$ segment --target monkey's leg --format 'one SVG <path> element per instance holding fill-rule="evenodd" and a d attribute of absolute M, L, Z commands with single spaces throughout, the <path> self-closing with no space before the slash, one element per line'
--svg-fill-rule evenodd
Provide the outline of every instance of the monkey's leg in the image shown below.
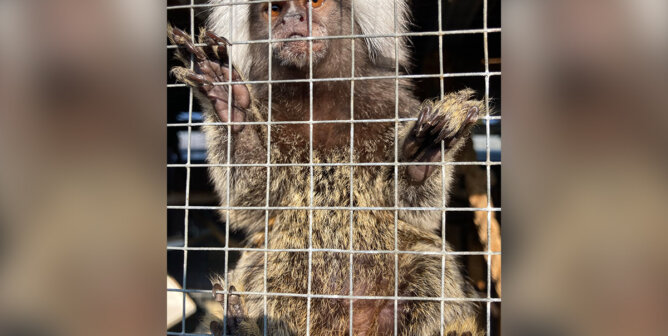
<path fill-rule="evenodd" d="M 444 142 L 447 160 L 452 160 L 454 154 L 469 134 L 471 128 L 484 112 L 484 104 L 480 101 L 471 99 L 473 95 L 473 90 L 463 90 L 458 92 L 449 94 L 442 100 L 437 102 L 427 101 L 422 104 L 418 120 L 408 132 L 404 140 L 402 157 L 404 161 L 428 163 L 424 165 L 411 165 L 406 168 L 409 182 L 416 184 L 422 184 L 436 169 L 438 165 L 427 165 L 441 160 L 441 142 Z"/>
<path fill-rule="evenodd" d="M 247 111 L 251 106 L 251 97 L 247 86 L 242 84 L 221 84 L 229 81 L 231 76 L 233 81 L 241 81 L 241 77 L 235 69 L 227 62 L 227 51 L 228 41 L 206 30 L 202 30 L 199 39 L 200 43 L 207 44 L 202 48 L 195 46 L 191 36 L 181 30 L 168 26 L 168 38 L 179 47 L 176 52 L 176 57 L 183 62 L 185 66 L 190 66 L 190 56 L 193 55 L 194 65 L 194 70 L 184 67 L 173 67 L 172 72 L 178 80 L 192 87 L 198 88 L 203 95 L 210 101 L 217 116 L 223 122 L 245 122 Z M 245 126 L 240 124 L 232 124 L 232 132 L 240 132 Z M 229 94 L 230 87 L 233 92 Z"/>
<path fill-rule="evenodd" d="M 456 262 L 452 257 L 446 255 L 445 268 L 442 275 L 442 257 L 438 256 L 418 255 L 401 255 L 399 259 L 399 282 L 400 296 L 411 297 L 438 297 L 442 296 L 448 298 L 468 298 L 474 296 L 474 290 L 462 275 Z M 443 327 L 444 335 L 451 336 L 480 336 L 484 334 L 476 322 L 477 312 L 477 307 L 474 303 L 463 301 L 459 302 L 455 301 L 444 302 L 442 307 L 439 301 L 406 300 L 400 302 L 401 311 L 404 315 L 399 317 L 402 322 L 400 335 L 436 335 L 440 333 L 442 316 L 444 323 Z M 438 251 L 437 246 L 424 243 L 419 243 L 413 246 L 403 247 L 409 250 L 428 251 Z"/>

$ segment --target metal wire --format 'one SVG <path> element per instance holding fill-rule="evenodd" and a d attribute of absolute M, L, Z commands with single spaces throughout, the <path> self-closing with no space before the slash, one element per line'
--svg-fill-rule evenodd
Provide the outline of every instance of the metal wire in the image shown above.
<path fill-rule="evenodd" d="M 462 73 L 429 74 L 422 74 L 386 76 L 375 76 L 353 77 L 336 77 L 324 78 L 302 79 L 274 80 L 237 81 L 231 82 L 213 82 L 212 85 L 249 84 L 275 84 L 298 83 L 328 82 L 345 81 L 379 80 L 388 79 L 396 80 L 399 79 L 416 79 L 439 78 L 470 77 L 479 77 L 500 76 L 502 72 L 494 72 L 490 73 L 484 72 L 466 72 Z M 184 84 L 168 84 L 167 88 L 182 87 L 188 87 Z"/>
<path fill-rule="evenodd" d="M 184 247 L 188 248 L 189 228 L 189 209 L 184 209 Z M 188 250 L 184 248 L 183 255 L 183 271 L 182 284 L 183 288 L 187 288 Z M 188 207 L 190 202 L 190 180 L 191 168 L 187 167 L 186 170 L 186 183 L 185 206 Z M 192 130 L 192 126 L 188 126 L 187 147 L 187 163 L 191 164 L 191 150 Z M 186 294 L 184 291 L 182 301 L 182 312 L 181 331 L 185 333 L 186 327 L 185 323 L 186 309 Z M 191 88 L 189 91 L 188 116 L 189 123 L 192 123 L 193 101 L 193 92 Z M 194 43 L 194 9 L 190 8 L 191 35 Z M 194 65 L 193 57 L 191 57 L 190 64 L 190 68 L 193 69 Z M 194 4 L 194 0 L 190 0 L 192 6 Z"/>
<path fill-rule="evenodd" d="M 267 284 L 268 254 L 266 250 L 264 253 L 263 296 L 263 335 L 266 336 L 268 332 L 267 307 L 267 292 L 268 294 Z M 266 206 L 270 207 L 270 195 L 271 167 L 267 165 L 267 173 L 266 177 L 267 181 L 266 190 Z M 272 122 L 272 84 L 268 84 L 268 104 L 267 121 Z M 265 210 L 265 229 L 264 244 L 265 250 L 269 248 L 268 242 L 269 228 L 269 210 Z M 271 127 L 267 125 L 267 164 L 271 164 Z M 272 62 L 269 62 L 268 67 L 268 78 L 271 82 L 273 78 L 272 74 L 273 68 Z M 272 3 L 270 1 L 267 7 L 267 17 L 268 23 L 270 22 Z M 268 32 L 268 36 L 272 37 L 272 25 L 268 24 Z M 268 55 L 271 55 L 272 49 L 271 43 L 268 43 L 267 48 Z"/>
<path fill-rule="evenodd" d="M 309 37 L 284 39 L 273 39 L 270 24 L 268 39 L 245 41 L 233 41 L 228 49 L 229 64 L 235 64 L 231 52 L 235 45 L 266 43 L 269 55 L 272 51 L 272 43 L 301 40 L 309 42 L 309 75 L 307 79 L 284 80 L 273 79 L 272 65 L 269 61 L 267 80 L 233 81 L 231 77 L 214 85 L 229 86 L 239 84 L 268 84 L 268 106 L 267 121 L 257 122 L 193 122 L 193 90 L 189 90 L 188 123 L 168 123 L 166 127 L 186 127 L 188 135 L 186 164 L 168 164 L 167 168 L 186 168 L 185 205 L 171 205 L 166 208 L 184 210 L 184 246 L 169 246 L 167 251 L 183 251 L 183 289 L 166 289 L 170 292 L 183 292 L 183 318 L 181 322 L 181 332 L 167 332 L 167 335 L 205 335 L 186 332 L 185 309 L 186 293 L 210 293 L 209 290 L 189 289 L 187 283 L 188 251 L 221 251 L 225 253 L 223 314 L 227 315 L 229 259 L 229 252 L 264 252 L 264 269 L 263 290 L 259 292 L 234 291 L 234 295 L 262 295 L 264 312 L 263 331 L 267 336 L 267 297 L 297 297 L 307 299 L 306 335 L 310 335 L 312 299 L 349 299 L 349 330 L 353 335 L 353 300 L 392 300 L 394 304 L 394 334 L 398 334 L 398 300 L 433 301 L 440 302 L 441 317 L 439 334 L 444 335 L 445 329 L 444 313 L 445 302 L 484 302 L 486 306 L 486 334 L 491 334 L 491 303 L 500 303 L 501 299 L 492 297 L 491 257 L 502 253 L 491 251 L 491 214 L 502 211 L 500 207 L 493 207 L 491 199 L 491 167 L 500 166 L 502 162 L 491 160 L 491 121 L 501 121 L 501 116 L 490 116 L 490 78 L 501 76 L 501 71 L 490 71 L 489 33 L 501 33 L 501 28 L 488 28 L 489 0 L 483 0 L 483 29 L 444 30 L 442 0 L 436 0 L 438 5 L 438 31 L 400 33 L 398 27 L 397 2 L 394 9 L 394 32 L 390 34 L 364 35 L 355 33 L 354 4 L 351 16 L 351 34 L 312 38 L 312 4 L 308 1 L 308 23 Z M 486 161 L 477 162 L 445 162 L 444 147 L 441 153 L 441 162 L 427 164 L 440 166 L 440 173 L 445 176 L 447 166 L 484 166 L 486 171 L 487 206 L 483 208 L 463 207 L 448 207 L 446 201 L 447 190 L 446 181 L 442 178 L 442 205 L 435 207 L 399 207 L 399 167 L 425 164 L 417 162 L 405 163 L 399 161 L 399 138 L 398 129 L 401 122 L 415 121 L 417 118 L 399 118 L 399 81 L 407 79 L 438 79 L 440 84 L 440 97 L 445 97 L 445 78 L 478 77 L 484 78 L 487 113 L 484 117 Z M 399 55 L 399 41 L 405 37 L 438 37 L 439 55 L 439 74 L 400 74 L 399 57 L 395 57 L 394 76 L 358 76 L 355 72 L 355 38 L 393 38 L 395 43 L 395 55 Z M 265 214 L 264 233 L 264 248 L 230 247 L 230 214 L 226 211 L 225 243 L 223 247 L 189 247 L 189 213 L 193 210 L 263 210 Z M 409 297 L 399 296 L 399 254 L 441 256 L 441 297 Z M 445 269 L 447 256 L 485 256 L 487 260 L 487 292 L 484 298 L 457 298 L 445 297 Z M 398 223 L 399 211 L 441 211 L 442 247 L 441 251 L 401 251 L 398 244 Z M 394 255 L 394 296 L 367 296 L 353 295 L 353 254 L 385 254 Z M 269 292 L 267 284 L 268 252 L 308 253 L 308 278 L 306 294 Z M 370 167 L 375 166 L 392 166 L 394 170 L 394 207 L 354 207 L 354 167 Z M 483 211 L 487 213 L 487 243 L 484 251 L 447 251 L 446 246 L 446 217 L 448 212 L 466 212 Z M 394 249 L 385 251 L 379 250 L 354 250 L 354 212 L 369 211 L 394 211 Z M 395 117 L 386 119 L 354 119 L 355 83 L 368 80 L 395 80 Z M 312 293 L 312 256 L 314 252 L 340 253 L 349 255 L 349 295 L 325 295 Z M 361 163 L 354 160 L 355 125 L 364 123 L 394 123 L 394 162 L 377 162 Z M 310 176 L 309 205 L 301 207 L 270 206 L 270 191 L 271 169 L 275 167 L 308 167 Z M 268 241 L 270 212 L 274 210 L 306 210 L 309 214 L 308 249 L 271 249 Z M 484 72 L 445 73 L 444 69 L 443 36 L 483 34 Z M 309 163 L 271 164 L 271 130 L 273 125 L 290 125 L 301 124 L 309 126 Z M 313 40 L 347 39 L 351 40 L 352 66 L 350 77 L 313 78 Z M 350 123 L 350 162 L 332 163 L 315 163 L 313 155 L 313 134 L 314 124 Z M 350 206 L 314 206 L 314 167 L 346 167 L 350 169 Z M 313 248 L 313 214 L 314 210 L 343 210 L 350 212 L 349 233 L 349 249 L 333 249 Z M 254 207 L 231 206 L 230 183 L 231 169 L 237 167 L 265 167 L 267 180 L 265 205 Z M 272 121 L 272 86 L 286 83 L 309 83 L 309 121 Z M 349 82 L 351 86 L 350 93 L 350 120 L 314 120 L 313 86 L 320 82 Z M 265 164 L 233 164 L 231 158 L 231 152 L 233 139 L 231 128 L 235 125 L 259 125 L 267 127 L 267 159 Z M 221 167 L 227 170 L 227 191 L 221 206 L 196 206 L 190 204 L 191 168 Z M 193 128 L 207 125 L 226 126 L 228 131 L 227 163 L 191 163 L 191 139 Z M 195 45 L 204 46 L 195 42 L 195 9 L 259 3 L 270 3 L 267 9 L 271 18 L 271 0 L 236 1 L 232 3 L 208 4 L 196 4 L 191 0 L 189 5 L 167 6 L 167 10 L 189 9 L 190 29 Z M 183 88 L 186 84 L 168 84 L 166 88 Z M 235 29 L 234 14 L 230 22 L 230 32 Z M 168 50 L 178 48 L 173 45 L 167 45 Z M 231 101 L 232 90 L 227 90 Z M 222 327 L 227 330 L 225 318 Z M 195 68 L 191 58 L 190 67 Z M 228 113 L 232 113 L 230 104 Z"/>
<path fill-rule="evenodd" d="M 486 76 L 485 77 L 485 97 L 486 113 L 489 118 L 490 110 L 490 106 L 489 93 L 490 89 L 489 62 L 488 24 L 488 0 L 483 0 L 483 26 L 484 30 L 483 34 L 484 40 L 484 59 Z M 486 178 L 487 208 L 491 208 L 491 166 L 487 164 L 486 171 Z M 490 162 L 491 153 L 490 140 L 490 119 L 485 120 L 486 132 L 486 161 Z M 491 300 L 491 289 L 492 285 L 491 280 L 491 255 L 487 256 L 487 298 Z M 487 211 L 487 252 L 491 253 L 491 217 L 492 211 Z M 486 334 L 491 335 L 491 301 L 487 301 L 486 306 Z"/>
<path fill-rule="evenodd" d="M 353 274 L 354 270 L 353 265 L 354 261 L 353 254 L 349 253 L 349 294 L 350 296 L 354 295 Z M 352 252 L 354 249 L 354 211 L 350 210 L 349 245 L 349 250 Z M 349 177 L 350 181 L 349 190 L 349 203 L 351 207 L 354 203 L 354 168 L 349 166 L 350 173 Z M 350 164 L 354 164 L 354 137 L 355 123 L 350 123 Z M 353 329 L 354 321 L 354 307 L 353 300 L 349 300 L 349 335 L 354 335 Z M 351 38 L 351 78 L 355 78 L 355 40 Z M 354 120 L 354 97 L 355 81 L 351 81 L 350 116 L 350 120 Z M 353 0 L 351 8 L 351 35 L 355 30 L 355 22 L 354 18 L 355 14 L 355 0 Z"/>

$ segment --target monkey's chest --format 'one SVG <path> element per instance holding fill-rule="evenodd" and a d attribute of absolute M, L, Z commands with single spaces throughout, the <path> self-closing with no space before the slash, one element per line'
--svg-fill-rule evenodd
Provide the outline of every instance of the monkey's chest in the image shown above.
<path fill-rule="evenodd" d="M 303 293 L 307 290 L 309 269 L 311 269 L 311 289 L 313 293 L 329 295 L 346 295 L 350 293 L 350 280 L 352 275 L 354 295 L 392 295 L 394 287 L 394 255 L 381 251 L 393 251 L 395 246 L 395 222 L 394 211 L 381 209 L 392 206 L 391 177 L 392 168 L 381 166 L 350 166 L 340 165 L 330 166 L 317 164 L 311 168 L 290 167 L 291 174 L 285 174 L 280 184 L 285 193 L 280 203 L 281 208 L 298 208 L 273 212 L 274 223 L 269 233 L 268 241 L 270 249 L 285 249 L 310 250 L 313 252 L 280 252 L 269 255 L 269 265 L 281 265 L 267 283 L 270 290 Z M 315 164 L 324 160 L 320 155 L 314 155 Z M 294 280 L 286 284 L 285 277 Z M 330 157 L 326 160 L 337 160 L 342 159 Z M 348 309 L 346 304 L 341 309 Z"/>
<path fill-rule="evenodd" d="M 385 239 L 392 236 L 394 219 L 393 211 L 384 211 L 377 208 L 392 207 L 391 176 L 392 170 L 382 166 L 351 166 L 339 165 L 331 166 L 318 164 L 322 159 L 316 155 L 313 161 L 317 164 L 311 167 L 290 167 L 282 172 L 285 174 L 272 173 L 281 182 L 273 181 L 274 186 L 283 191 L 281 198 L 271 202 L 282 208 L 298 208 L 287 210 L 278 210 L 273 213 L 275 225 L 272 230 L 276 238 L 272 243 L 272 248 L 295 248 L 348 249 L 351 245 L 358 249 L 393 249 L 392 239 Z"/>
<path fill-rule="evenodd" d="M 294 111 L 287 111 L 291 107 L 280 107 L 272 111 L 272 119 L 282 123 L 272 127 L 272 144 L 279 153 L 291 153 L 286 159 L 301 161 L 308 160 L 311 149 L 323 153 L 322 158 L 327 159 L 335 158 L 338 153 L 345 152 L 349 154 L 344 158 L 349 161 L 351 149 L 357 159 L 369 162 L 379 162 L 388 160 L 387 155 L 392 144 L 388 142 L 394 132 L 394 122 L 372 122 L 366 123 L 350 122 L 350 109 L 349 104 L 343 103 L 336 106 L 314 106 L 311 123 L 311 112 L 304 108 L 303 104 L 293 107 Z"/>

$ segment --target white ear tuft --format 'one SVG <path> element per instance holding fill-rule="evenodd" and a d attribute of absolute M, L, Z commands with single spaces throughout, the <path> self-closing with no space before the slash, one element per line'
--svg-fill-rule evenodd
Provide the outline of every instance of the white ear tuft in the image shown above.
<path fill-rule="evenodd" d="M 207 23 L 208 28 L 213 32 L 218 35 L 226 38 L 234 45 L 230 47 L 230 52 L 233 64 L 243 78 L 247 78 L 252 60 L 248 56 L 249 44 L 237 44 L 237 43 L 250 40 L 250 27 L 249 23 L 250 17 L 250 6 L 247 0 L 210 0 L 209 3 L 216 6 L 212 8 Z"/>
<path fill-rule="evenodd" d="M 384 35 L 403 34 L 407 32 L 410 19 L 409 8 L 406 0 L 353 0 L 355 20 L 360 27 L 363 35 Z M 408 55 L 407 38 L 403 36 L 398 38 L 395 46 L 395 37 L 371 38 L 366 39 L 371 59 L 375 63 L 391 61 L 391 64 L 382 64 L 393 67 L 397 58 L 400 67 L 405 67 L 408 62 Z"/>

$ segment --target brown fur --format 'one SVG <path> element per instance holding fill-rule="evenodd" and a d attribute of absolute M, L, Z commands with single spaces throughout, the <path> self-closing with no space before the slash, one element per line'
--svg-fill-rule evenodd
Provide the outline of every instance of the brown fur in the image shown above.
<path fill-rule="evenodd" d="M 452 180 L 452 166 L 439 169 L 420 184 L 409 183 L 405 165 L 398 168 L 398 205 L 395 201 L 395 166 L 313 166 L 313 189 L 311 193 L 310 167 L 271 167 L 269 182 L 265 167 L 210 167 L 210 174 L 224 206 L 260 207 L 267 205 L 266 190 L 269 185 L 270 207 L 440 207 L 448 195 L 442 195 L 443 179 L 447 190 Z M 438 252 L 443 250 L 441 239 L 434 232 L 440 225 L 441 211 L 398 211 L 398 219 L 392 210 L 355 210 L 351 221 L 349 210 L 327 209 L 303 210 L 271 210 L 268 237 L 264 236 L 265 210 L 230 210 L 228 224 L 234 229 L 244 230 L 250 237 L 248 246 L 263 246 L 266 238 L 269 249 L 331 249 L 363 251 L 419 251 Z M 395 286 L 399 297 L 465 298 L 474 296 L 472 289 L 461 274 L 454 258 L 447 256 L 394 253 L 352 253 L 353 289 L 350 288 L 350 252 L 313 251 L 311 255 L 311 295 L 395 296 Z M 398 300 L 396 317 L 393 299 L 353 299 L 353 326 L 355 335 L 393 335 L 395 319 L 400 335 L 438 335 L 442 316 L 446 332 L 481 334 L 475 324 L 476 304 L 464 301 L 445 301 L 442 312 L 440 301 Z M 308 124 L 271 125 L 271 163 L 309 163 L 311 156 L 314 163 L 350 163 L 350 124 L 313 124 L 313 153 L 309 152 L 310 128 Z M 266 312 L 261 296 L 241 295 L 245 317 L 235 332 L 242 335 L 260 335 L 265 312 L 269 335 L 302 335 L 306 333 L 307 298 L 268 295 Z M 413 95 L 408 80 L 361 80 L 354 85 L 354 119 L 393 119 L 396 102 L 400 118 L 417 117 L 421 104 Z M 208 142 L 208 161 L 213 164 L 227 164 L 229 140 L 231 164 L 267 164 L 267 127 L 262 125 L 248 125 L 239 132 L 228 134 L 227 126 L 203 126 Z M 416 123 L 355 123 L 353 161 L 358 162 L 395 162 L 395 145 L 399 150 L 399 161 L 407 161 L 400 149 Z M 308 252 L 267 252 L 267 293 L 308 294 Z M 466 114 L 473 106 L 483 110 L 480 101 L 471 100 L 472 91 L 447 95 L 443 101 L 426 103 L 447 118 L 452 141 L 444 154 L 445 161 L 451 161 L 471 126 Z M 313 120 L 348 120 L 351 116 L 351 83 L 347 81 L 313 83 Z M 271 121 L 309 121 L 311 112 L 308 82 L 272 85 Z M 348 335 L 350 322 L 350 303 L 348 299 L 312 298 L 310 303 L 311 335 Z M 288 66 L 281 53 L 268 60 L 266 45 L 252 44 L 251 51 L 256 57 L 251 67 L 250 80 L 267 80 L 268 63 L 273 62 L 272 79 L 308 79 L 308 70 L 300 69 L 298 62 Z M 229 275 L 230 285 L 242 292 L 264 292 L 264 252 L 244 252 L 236 268 Z M 335 39 L 327 41 L 326 52 L 314 67 L 313 78 L 351 76 L 351 40 Z M 327 32 L 333 35 L 350 34 L 350 11 L 348 2 L 326 1 L 324 6 L 341 6 L 326 12 L 327 17 L 318 19 L 337 30 Z M 362 41 L 357 39 L 355 50 L 355 76 L 393 76 L 394 70 L 374 66 Z M 269 87 L 263 84 L 251 86 L 252 106 L 246 115 L 247 121 L 267 122 Z M 266 21 L 258 4 L 251 13 L 252 39 L 267 39 Z M 197 93 L 206 111 L 206 122 L 218 122 L 217 115 L 206 97 Z M 222 276 L 213 281 L 227 289 Z M 351 170 L 353 178 L 353 196 L 349 195 Z"/>

